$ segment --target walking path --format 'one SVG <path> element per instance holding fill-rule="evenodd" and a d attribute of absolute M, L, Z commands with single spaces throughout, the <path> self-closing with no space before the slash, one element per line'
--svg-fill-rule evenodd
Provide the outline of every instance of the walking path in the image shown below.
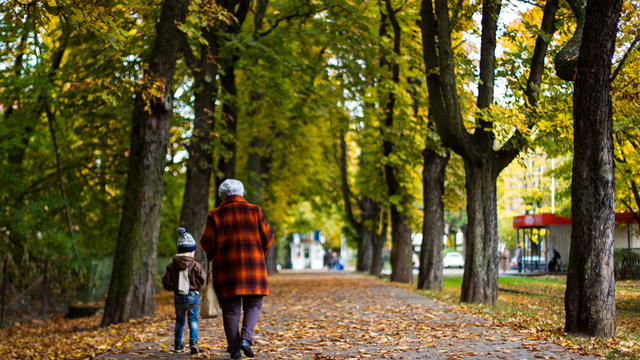
<path fill-rule="evenodd" d="M 526 340 L 526 334 L 503 328 L 491 327 L 486 320 L 467 314 L 453 312 L 449 306 L 390 285 L 376 279 L 348 273 L 315 272 L 311 273 L 285 273 L 270 277 L 270 296 L 266 298 L 253 345 L 257 359 L 459 359 L 596 359 L 574 353 L 556 344 Z M 187 353 L 173 354 L 173 323 L 169 322 L 159 330 L 156 341 L 131 348 L 125 353 L 118 350 L 101 355 L 99 359 L 163 358 L 180 359 L 192 357 Z M 214 359 L 228 359 L 221 319 L 200 321 L 200 347 L 205 351 L 199 357 Z"/>

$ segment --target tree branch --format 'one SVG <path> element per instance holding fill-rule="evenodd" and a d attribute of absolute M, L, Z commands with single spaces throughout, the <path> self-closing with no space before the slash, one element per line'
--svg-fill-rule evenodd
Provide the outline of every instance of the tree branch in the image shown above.
<path fill-rule="evenodd" d="M 457 90 L 455 68 L 452 46 L 451 35 L 451 30 L 449 18 L 449 9 L 447 0 L 435 0 L 435 19 L 438 43 L 439 77 L 441 96 L 445 107 L 446 115 L 446 121 L 442 122 L 437 122 L 437 130 L 444 144 L 465 158 L 469 159 L 478 153 L 475 149 L 476 145 L 476 141 L 468 132 L 464 126 Z M 436 121 L 440 120 L 436 116 Z"/>
<path fill-rule="evenodd" d="M 577 70 L 577 64 L 578 56 L 580 51 L 582 35 L 584 27 L 586 11 L 586 0 L 567 0 L 576 18 L 576 28 L 573 36 L 562 48 L 557 54 L 554 60 L 556 73 L 559 78 L 566 81 L 573 81 Z"/>
<path fill-rule="evenodd" d="M 537 37 L 533 55 L 531 61 L 530 71 L 525 94 L 527 100 L 526 105 L 531 109 L 534 115 L 537 106 L 538 98 L 544 70 L 545 59 L 547 52 L 549 42 L 541 33 Z M 517 156 L 526 140 L 524 134 L 517 130 L 498 152 L 496 152 L 498 169 L 501 171 Z M 545 5 L 540 30 L 542 32 L 551 39 L 556 30 L 554 23 L 556 14 L 558 7 L 558 0 L 548 0 Z M 530 120 L 527 128 L 531 129 L 536 122 Z"/>
<path fill-rule="evenodd" d="M 286 22 L 299 17 L 306 17 L 317 14 L 317 13 L 331 9 L 331 7 L 327 7 L 318 9 L 314 9 L 308 4 L 304 4 L 298 8 L 291 14 L 275 20 L 275 23 L 267 30 L 258 34 L 259 37 L 263 37 L 268 35 L 274 30 L 278 27 L 281 22 Z M 311 8 L 311 10 L 300 14 L 300 9 L 305 8 Z"/>
<path fill-rule="evenodd" d="M 195 57 L 190 45 L 189 45 L 187 37 L 185 33 L 179 30 L 179 40 L 180 50 L 183 54 L 183 58 L 185 61 L 188 67 L 192 71 L 198 67 L 198 61 Z"/>
<path fill-rule="evenodd" d="M 638 34 L 632 42 L 632 43 L 627 50 L 622 58 L 620 62 L 617 66 L 612 76 L 611 77 L 611 83 L 613 83 L 620 72 L 629 55 L 633 50 L 640 40 L 640 33 L 638 33 Z"/>

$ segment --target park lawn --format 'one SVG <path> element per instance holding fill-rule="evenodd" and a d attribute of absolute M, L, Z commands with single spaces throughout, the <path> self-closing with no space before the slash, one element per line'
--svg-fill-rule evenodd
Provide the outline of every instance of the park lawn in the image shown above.
<path fill-rule="evenodd" d="M 422 295 L 454 305 L 454 311 L 470 312 L 489 320 L 498 326 L 506 326 L 523 332 L 523 337 L 530 339 L 538 339 L 555 342 L 584 354 L 590 354 L 610 358 L 640 359 L 640 281 L 617 282 L 616 287 L 617 317 L 617 337 L 606 341 L 573 337 L 564 334 L 564 296 L 566 276 L 514 277 L 499 277 L 499 288 L 514 290 L 522 293 L 499 291 L 497 305 L 493 306 L 478 304 L 462 304 L 459 300 L 463 276 L 449 276 L 444 279 L 442 292 L 416 290 L 415 285 L 397 284 L 397 285 Z"/>

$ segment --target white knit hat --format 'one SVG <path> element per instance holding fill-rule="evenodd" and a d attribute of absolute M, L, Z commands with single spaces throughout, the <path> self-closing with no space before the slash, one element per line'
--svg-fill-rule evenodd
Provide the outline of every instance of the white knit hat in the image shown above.
<path fill-rule="evenodd" d="M 234 179 L 226 179 L 220 186 L 218 192 L 221 199 L 224 199 L 229 196 L 233 195 L 237 195 L 244 196 L 244 188 L 243 183 L 239 181 Z"/>

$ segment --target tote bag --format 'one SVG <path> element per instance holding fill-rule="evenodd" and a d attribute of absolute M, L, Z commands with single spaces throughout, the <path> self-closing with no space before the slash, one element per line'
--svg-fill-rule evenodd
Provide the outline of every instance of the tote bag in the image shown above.
<path fill-rule="evenodd" d="M 201 292 L 200 297 L 200 314 L 201 318 L 205 319 L 209 319 L 218 317 L 222 312 L 220 304 L 216 294 L 213 287 L 213 283 L 211 271 L 212 266 L 210 260 L 207 263 L 207 269 L 206 282 L 204 288 Z"/>

